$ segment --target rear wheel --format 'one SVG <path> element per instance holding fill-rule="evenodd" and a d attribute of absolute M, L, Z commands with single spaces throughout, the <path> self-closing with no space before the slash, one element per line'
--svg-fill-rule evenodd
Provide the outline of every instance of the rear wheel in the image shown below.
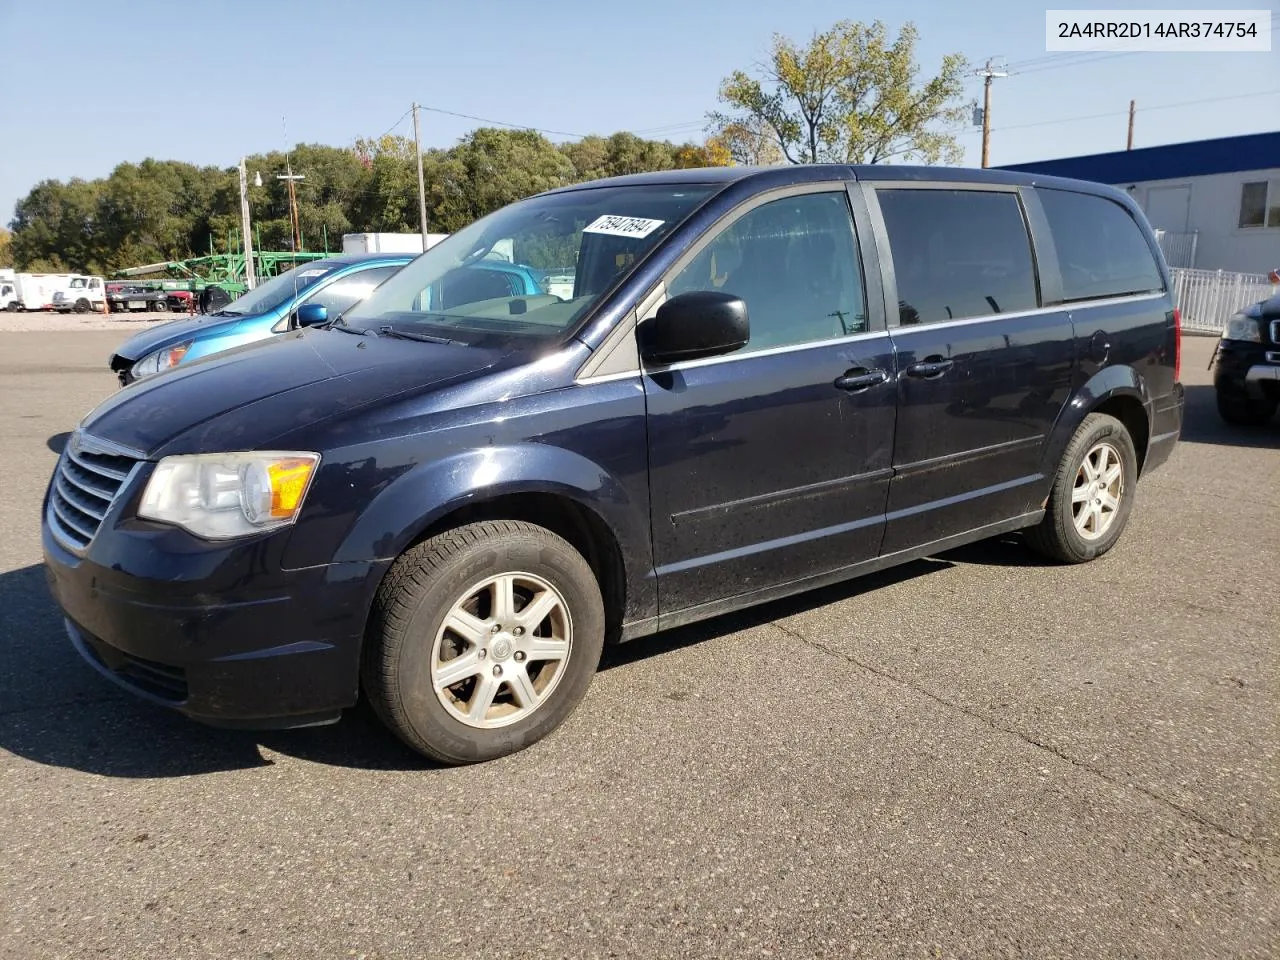
<path fill-rule="evenodd" d="M 156 300 L 151 305 L 152 312 L 168 312 L 168 305 L 167 300 Z"/>
<path fill-rule="evenodd" d="M 1252 398 L 1245 396 L 1228 396 L 1219 391 L 1216 394 L 1218 411 L 1222 420 L 1229 424 L 1240 426 L 1261 426 L 1270 422 L 1277 409 L 1277 401 L 1264 398 Z"/>
<path fill-rule="evenodd" d="M 545 737 L 567 718 L 586 692 L 599 661 L 606 625 L 600 588 L 588 564 L 566 541 L 539 526 L 515 521 L 485 521 L 447 531 L 411 549 L 396 561 L 378 592 L 366 640 L 362 669 L 363 687 L 376 713 L 407 745 L 446 765 L 479 762 L 515 752 Z"/>
<path fill-rule="evenodd" d="M 1039 525 L 1025 532 L 1030 546 L 1041 554 L 1063 563 L 1086 562 L 1104 554 L 1119 540 L 1131 512 L 1138 473 L 1136 452 L 1130 434 L 1119 420 L 1104 414 L 1089 414 L 1068 445 L 1054 479 L 1044 517 Z"/>

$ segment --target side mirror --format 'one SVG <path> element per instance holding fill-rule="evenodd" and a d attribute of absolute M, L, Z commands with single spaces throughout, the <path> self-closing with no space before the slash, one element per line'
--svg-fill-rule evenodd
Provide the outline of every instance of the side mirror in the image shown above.
<path fill-rule="evenodd" d="M 300 306 L 297 311 L 297 324 L 299 328 L 313 326 L 326 322 L 328 318 L 327 308 L 323 305 L 314 303 L 307 303 Z"/>
<path fill-rule="evenodd" d="M 726 354 L 743 347 L 749 341 L 749 327 L 747 307 L 744 301 L 732 295 L 715 291 L 695 291 L 676 296 L 664 303 L 653 317 L 641 323 L 636 330 L 641 357 L 648 363 L 661 365 Z"/>

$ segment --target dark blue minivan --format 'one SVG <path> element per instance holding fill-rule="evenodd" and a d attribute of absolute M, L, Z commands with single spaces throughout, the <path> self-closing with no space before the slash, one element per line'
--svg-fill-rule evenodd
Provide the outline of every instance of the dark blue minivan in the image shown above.
<path fill-rule="evenodd" d="M 1144 216 L 1125 193 L 1100 185 L 1007 172 L 823 165 L 674 171 L 598 181 L 539 195 L 488 215 L 415 259 L 339 319 L 200 360 L 118 392 L 80 422 L 59 461 L 44 504 L 43 550 L 71 641 L 101 673 L 148 699 L 217 725 L 300 726 L 333 722 L 363 692 L 391 729 L 421 753 L 447 764 L 486 760 L 523 748 L 554 730 L 585 694 L 604 646 L 1020 529 L 1030 547 L 1063 563 L 1091 561 L 1116 543 L 1136 502 L 1139 479 L 1167 459 L 1181 432 L 1180 325 L 1166 267 Z M 494 290 L 473 274 L 500 244 L 522 263 L 566 276 L 558 293 Z"/>

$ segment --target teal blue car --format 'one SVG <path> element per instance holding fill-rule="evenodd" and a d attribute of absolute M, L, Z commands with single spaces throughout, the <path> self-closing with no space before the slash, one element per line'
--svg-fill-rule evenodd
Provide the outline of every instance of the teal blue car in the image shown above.
<path fill-rule="evenodd" d="M 337 256 L 301 265 L 260 285 L 215 313 L 166 322 L 131 337 L 110 357 L 109 364 L 123 386 L 203 358 L 296 329 L 331 322 L 364 298 L 378 285 L 414 258 L 411 253 Z M 428 294 L 436 309 L 495 297 L 532 296 L 544 293 L 545 274 L 526 265 L 488 259 L 456 270 Z"/>

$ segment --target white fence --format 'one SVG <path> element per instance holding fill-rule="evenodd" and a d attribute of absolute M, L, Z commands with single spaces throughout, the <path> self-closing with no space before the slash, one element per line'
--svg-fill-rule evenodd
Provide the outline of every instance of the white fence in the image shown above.
<path fill-rule="evenodd" d="M 1172 268 L 1195 268 L 1198 232 L 1174 232 L 1158 229 L 1154 233 L 1168 265 Z"/>
<path fill-rule="evenodd" d="M 1171 268 L 1176 302 L 1180 308 L 1183 326 L 1186 330 L 1220 333 L 1229 317 L 1244 307 L 1275 295 L 1277 288 L 1266 275 L 1179 268 Z"/>

